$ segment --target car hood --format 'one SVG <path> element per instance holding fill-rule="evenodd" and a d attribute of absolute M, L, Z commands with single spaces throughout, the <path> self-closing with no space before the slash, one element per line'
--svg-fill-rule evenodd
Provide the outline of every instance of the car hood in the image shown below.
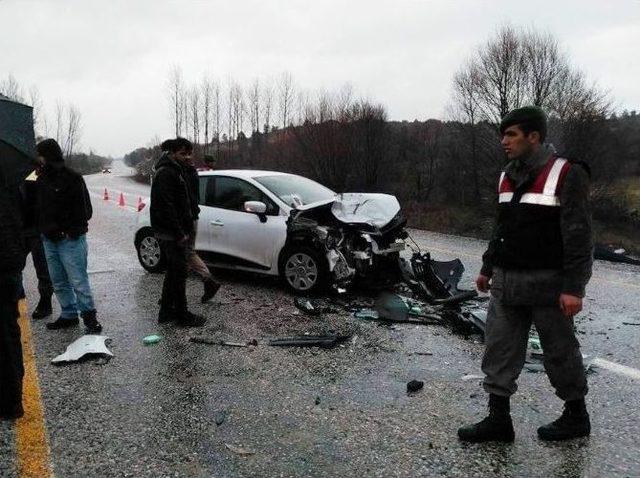
<path fill-rule="evenodd" d="M 377 193 L 343 193 L 332 199 L 322 201 L 301 206 L 293 210 L 291 214 L 300 215 L 306 215 L 307 211 L 330 208 L 331 213 L 334 218 L 340 222 L 353 225 L 364 224 L 379 229 L 383 228 L 394 220 L 398 215 L 401 209 L 398 201 L 396 197 L 392 195 Z"/>

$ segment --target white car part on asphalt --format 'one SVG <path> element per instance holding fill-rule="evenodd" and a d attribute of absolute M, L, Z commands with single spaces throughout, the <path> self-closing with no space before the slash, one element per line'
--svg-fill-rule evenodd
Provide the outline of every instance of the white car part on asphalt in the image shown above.
<path fill-rule="evenodd" d="M 56 364 L 61 363 L 77 361 L 86 355 L 89 354 L 113 356 L 106 346 L 105 341 L 110 338 L 106 336 L 94 335 L 84 335 L 70 344 L 66 349 L 64 353 L 52 359 L 52 363 Z"/>

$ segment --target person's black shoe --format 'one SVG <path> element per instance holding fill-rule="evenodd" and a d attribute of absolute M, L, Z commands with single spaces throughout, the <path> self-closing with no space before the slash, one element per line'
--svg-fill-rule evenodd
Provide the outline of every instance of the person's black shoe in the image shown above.
<path fill-rule="evenodd" d="M 97 319 L 97 314 L 95 310 L 81 313 L 85 327 L 87 332 L 91 334 L 99 334 L 102 330 L 102 326 Z"/>
<path fill-rule="evenodd" d="M 66 318 L 60 317 L 54 321 L 46 324 L 47 329 L 51 330 L 55 330 L 73 327 L 77 326 L 79 324 L 79 320 L 77 316 L 73 318 Z"/>
<path fill-rule="evenodd" d="M 180 326 L 191 327 L 199 327 L 203 326 L 206 322 L 206 318 L 192 313 L 187 311 L 178 317 L 177 322 Z"/>
<path fill-rule="evenodd" d="M 561 416 L 556 420 L 549 424 L 539 427 L 537 431 L 540 439 L 547 441 L 559 441 L 582 437 L 589 436 L 591 431 L 589 415 L 586 410 L 584 400 L 566 401 L 564 410 Z"/>
<path fill-rule="evenodd" d="M 221 286 L 218 282 L 211 278 L 204 282 L 204 292 L 201 298 L 201 303 L 205 303 L 212 299 L 217 293 Z"/>
<path fill-rule="evenodd" d="M 52 308 L 51 296 L 47 297 L 41 296 L 38 304 L 32 314 L 32 318 L 35 320 L 43 319 L 49 316 L 53 313 Z"/>
<path fill-rule="evenodd" d="M 461 427 L 458 430 L 459 439 L 466 442 L 475 443 L 479 443 L 491 441 L 502 442 L 514 442 L 515 435 L 509 409 L 509 398 L 490 395 L 489 402 L 489 415 L 481 421 L 475 424 Z"/>

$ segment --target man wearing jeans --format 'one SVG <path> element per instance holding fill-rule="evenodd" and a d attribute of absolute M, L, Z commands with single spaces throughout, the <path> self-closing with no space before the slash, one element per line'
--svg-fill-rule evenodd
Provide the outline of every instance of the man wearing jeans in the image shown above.
<path fill-rule="evenodd" d="M 62 152 L 57 142 L 52 139 L 46 139 L 37 145 L 38 160 L 42 165 L 42 171 L 38 178 L 38 225 L 43 238 L 43 243 L 50 276 L 54 287 L 54 291 L 62 309 L 60 317 L 56 320 L 47 324 L 47 328 L 52 330 L 76 326 L 79 322 L 78 315 L 79 311 L 88 333 L 99 333 L 103 329 L 96 317 L 96 311 L 87 270 L 87 247 L 86 234 L 88 230 L 88 222 L 92 215 L 92 207 L 85 183 L 81 175 L 65 167 Z"/>

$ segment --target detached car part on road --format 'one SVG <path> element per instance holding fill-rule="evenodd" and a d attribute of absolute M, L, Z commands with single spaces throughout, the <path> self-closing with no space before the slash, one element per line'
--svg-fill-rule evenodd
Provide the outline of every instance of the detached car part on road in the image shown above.
<path fill-rule="evenodd" d="M 214 267 L 229 268 L 280 276 L 295 293 L 311 293 L 334 285 L 346 285 L 355 281 L 382 282 L 396 282 L 402 279 L 399 264 L 400 252 L 405 249 L 406 224 L 396 197 L 383 194 L 338 194 L 311 180 L 300 176 L 276 172 L 245 170 L 201 171 L 199 200 L 201 209 L 195 248 L 203 259 Z M 151 273 L 164 270 L 164 256 L 150 226 L 148 206 L 139 217 L 139 226 L 134 242 L 141 265 Z"/>

